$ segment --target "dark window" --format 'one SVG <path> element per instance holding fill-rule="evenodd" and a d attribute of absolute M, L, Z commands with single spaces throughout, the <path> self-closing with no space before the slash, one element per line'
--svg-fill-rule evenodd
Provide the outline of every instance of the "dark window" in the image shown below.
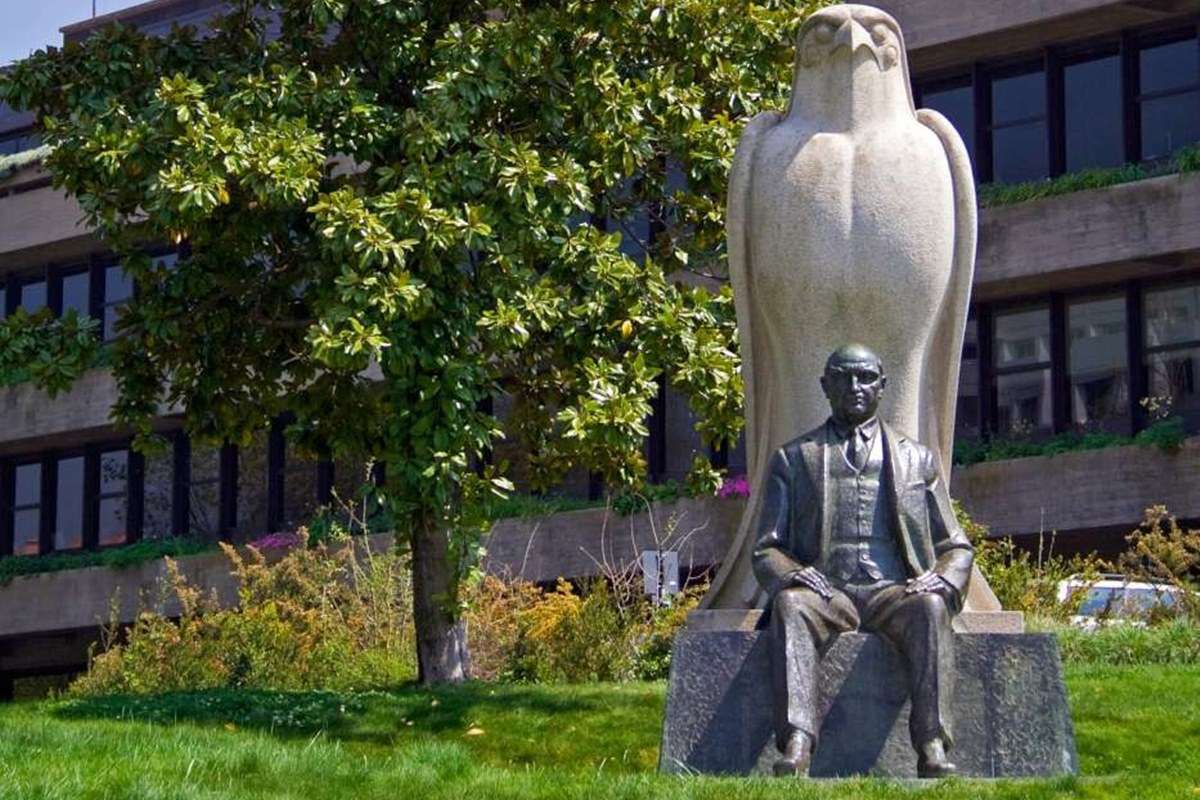
<path fill-rule="evenodd" d="M 1194 36 L 1184 40 L 1143 48 L 1139 56 L 1141 135 L 1141 155 L 1144 160 L 1168 156 L 1177 150 L 1200 139 L 1200 49 Z"/>
<path fill-rule="evenodd" d="M 608 230 L 619 232 L 622 238 L 620 248 L 621 252 L 630 258 L 640 262 L 646 257 L 653 235 L 649 213 L 644 206 L 639 206 L 626 217 L 618 219 L 614 219 L 609 222 Z"/>
<path fill-rule="evenodd" d="M 1068 369 L 1070 384 L 1071 422 L 1076 425 L 1125 432 L 1130 428 L 1130 410 L 1126 312 L 1125 295 L 1071 302 L 1067 309 L 1069 338 Z"/>
<path fill-rule="evenodd" d="M 1142 49 L 1140 56 L 1140 88 L 1143 95 L 1182 89 L 1195 89 L 1200 79 L 1200 49 L 1194 36 L 1193 37 L 1170 43 Z"/>
<path fill-rule="evenodd" d="M 44 308 L 47 303 L 47 285 L 45 279 L 31 281 L 22 285 L 20 291 L 20 305 L 25 311 L 32 313 Z"/>
<path fill-rule="evenodd" d="M 172 531 L 175 471 L 175 455 L 171 447 L 164 450 L 147 454 L 144 461 L 143 494 L 143 521 L 142 538 L 149 539 L 161 538 L 171 535 Z"/>
<path fill-rule="evenodd" d="M 59 550 L 80 549 L 84 542 L 83 534 L 85 493 L 84 486 L 85 460 L 83 456 L 59 458 L 57 462 L 54 549 Z"/>
<path fill-rule="evenodd" d="M 943 84 L 931 86 L 923 91 L 921 97 L 922 105 L 943 114 L 954 126 L 962 138 L 972 162 L 975 162 L 974 140 L 975 121 L 973 87 L 968 79 L 951 85 Z"/>
<path fill-rule="evenodd" d="M 991 123 L 993 162 L 993 180 L 1003 184 L 1045 178 L 1049 173 L 1046 109 L 1046 84 L 1044 71 L 1038 70 L 1017 75 L 994 78 L 991 85 L 992 95 Z"/>
<path fill-rule="evenodd" d="M 18 555 L 33 555 L 39 553 L 40 547 L 42 468 L 41 463 L 18 464 L 14 469 L 13 538 L 13 554 Z"/>
<path fill-rule="evenodd" d="M 262 534 L 274 532 L 269 530 L 269 514 L 271 501 L 269 489 L 272 482 L 269 440 L 269 430 L 254 435 L 248 445 L 238 447 L 237 520 L 237 531 L 254 538 Z"/>
<path fill-rule="evenodd" d="M 105 268 L 104 287 L 103 320 L 104 341 L 110 341 L 118 335 L 116 327 L 120 316 L 121 307 L 133 296 L 133 281 L 121 265 L 113 265 Z"/>
<path fill-rule="evenodd" d="M 90 288 L 89 273 L 85 271 L 61 276 L 61 312 L 64 316 L 68 311 L 73 310 L 82 317 L 86 317 L 89 312 L 89 292 Z"/>
<path fill-rule="evenodd" d="M 216 447 L 198 446 L 194 445 L 191 450 L 190 483 L 188 487 L 189 495 L 189 533 L 215 539 L 220 535 L 220 449 Z"/>
<path fill-rule="evenodd" d="M 1200 284 L 1146 291 L 1144 304 L 1145 346 L 1149 396 L 1155 407 L 1164 409 L 1162 413 L 1175 412 L 1192 421 L 1200 419 L 1200 392 L 1196 382 L 1200 374 Z"/>
<path fill-rule="evenodd" d="M 41 143 L 41 135 L 34 131 L 19 131 L 21 132 L 10 133 L 0 136 L 0 155 L 12 155 L 39 147 Z"/>
<path fill-rule="evenodd" d="M 309 524 L 317 509 L 318 504 L 317 489 L 317 461 L 303 456 L 297 452 L 296 448 L 289 444 L 285 449 L 284 468 L 282 472 L 283 488 L 283 510 L 282 529 L 291 530 L 299 526 Z"/>
<path fill-rule="evenodd" d="M 1121 58 L 1114 54 L 1065 66 L 1063 80 L 1065 111 L 1064 123 L 1066 166 L 1068 172 L 1087 168 L 1117 166 L 1124 162 L 1122 97 L 1121 92 Z"/>
<path fill-rule="evenodd" d="M 371 467 L 367 463 L 356 461 L 337 461 L 334 467 L 334 482 L 330 504 L 335 516 L 349 531 L 356 532 L 363 530 L 367 520 L 377 510 L 375 505 L 371 500 L 372 494 L 369 487 L 373 483 Z"/>
<path fill-rule="evenodd" d="M 1010 435 L 1030 435 L 1053 430 L 1053 409 L 1051 385 L 1050 317 L 1048 307 L 1037 308 L 996 314 L 994 321 L 994 358 L 997 425 L 1000 433 Z"/>
<path fill-rule="evenodd" d="M 98 542 L 101 546 L 121 544 L 128 540 L 128 474 L 129 456 L 128 451 L 123 449 L 101 453 L 99 461 L 98 530 Z"/>
<path fill-rule="evenodd" d="M 979 351 L 978 342 L 978 321 L 972 318 L 967 321 L 964 339 L 956 412 L 956 436 L 968 439 L 980 437 L 981 432 L 981 408 Z"/>

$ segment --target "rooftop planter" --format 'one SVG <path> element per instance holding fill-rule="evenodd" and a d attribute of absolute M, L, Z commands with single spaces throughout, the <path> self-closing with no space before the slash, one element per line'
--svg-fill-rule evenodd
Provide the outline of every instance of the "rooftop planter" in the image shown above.
<path fill-rule="evenodd" d="M 1173 453 L 1158 448 L 1131 445 L 988 462 L 954 468 L 951 490 L 974 519 L 988 526 L 993 536 L 1002 536 L 1137 527 L 1149 505 L 1162 504 L 1180 518 L 1199 517 L 1200 509 L 1200 437 L 1192 437 Z"/>
<path fill-rule="evenodd" d="M 656 504 L 652 511 L 624 516 L 613 510 L 598 508 L 497 521 L 487 541 L 486 569 L 493 574 L 548 583 L 560 577 L 592 577 L 637 563 L 644 549 L 677 549 L 681 567 L 709 565 L 721 560 L 734 536 L 744 505 L 742 499 L 703 498 Z M 13 566 L 0 589 L 0 639 L 94 628 L 109 621 L 115 607 L 118 622 L 131 623 L 144 603 L 155 599 L 166 574 L 162 555 L 174 555 L 181 571 L 193 585 L 216 593 L 224 604 L 236 602 L 236 587 L 224 555 L 214 549 L 196 553 L 203 548 L 193 543 L 177 548 L 154 542 L 145 542 L 125 548 L 85 554 L 32 557 L 52 571 L 33 574 L 13 574 L 21 570 Z M 369 536 L 370 547 L 376 550 L 392 546 L 389 533 Z M 176 608 L 173 597 L 165 602 L 165 614 Z M 277 535 L 258 541 L 268 548 Z"/>

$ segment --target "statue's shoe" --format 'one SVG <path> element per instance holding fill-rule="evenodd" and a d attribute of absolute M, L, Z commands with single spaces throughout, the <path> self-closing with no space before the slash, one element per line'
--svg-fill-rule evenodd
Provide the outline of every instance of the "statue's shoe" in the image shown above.
<path fill-rule="evenodd" d="M 812 741 L 805 733 L 797 732 L 792 735 L 783 751 L 783 756 L 773 764 L 775 777 L 800 776 L 806 776 L 810 765 L 812 750 Z"/>
<path fill-rule="evenodd" d="M 957 766 L 949 761 L 946 755 L 944 745 L 941 739 L 934 739 L 919 748 L 919 753 L 917 769 L 919 778 L 930 779 L 949 777 L 957 774 Z"/>
<path fill-rule="evenodd" d="M 949 777 L 957 774 L 957 766 L 953 763 L 947 760 L 937 761 L 926 761 L 923 759 L 918 759 L 918 777 L 924 779 L 933 779 Z"/>

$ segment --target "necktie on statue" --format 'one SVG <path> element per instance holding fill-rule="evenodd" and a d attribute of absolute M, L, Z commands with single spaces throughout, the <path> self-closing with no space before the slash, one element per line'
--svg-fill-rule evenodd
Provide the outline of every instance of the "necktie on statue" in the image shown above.
<path fill-rule="evenodd" d="M 851 431 L 846 443 L 848 463 L 857 471 L 861 471 L 865 460 L 866 444 L 863 440 L 864 434 L 861 428 L 854 428 Z"/>

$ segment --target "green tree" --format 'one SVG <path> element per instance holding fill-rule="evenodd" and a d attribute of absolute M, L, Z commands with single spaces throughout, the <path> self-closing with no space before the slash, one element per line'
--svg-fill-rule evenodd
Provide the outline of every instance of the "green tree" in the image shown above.
<path fill-rule="evenodd" d="M 196 437 L 242 442 L 285 407 L 296 414 L 290 433 L 303 449 L 327 456 L 371 457 L 384 463 L 400 544 L 412 551 L 420 669 L 425 681 L 459 680 L 467 673 L 466 641 L 459 619 L 459 587 L 479 542 L 481 498 L 510 488 L 500 468 L 479 469 L 488 448 L 502 435 L 522 443 L 536 485 L 550 485 L 572 464 L 598 471 L 613 485 L 634 484 L 645 472 L 640 443 L 659 375 L 688 396 L 705 441 L 731 441 L 741 425 L 741 391 L 730 290 L 723 284 L 725 183 L 741 121 L 765 107 L 779 107 L 790 82 L 791 38 L 813 2 L 462 0 L 235 0 L 211 35 L 180 27 L 157 39 L 114 24 L 79 44 L 38 53 L 0 78 L 0 93 L 16 107 L 36 109 L 51 152 L 46 161 L 56 184 L 77 197 L 89 222 L 124 259 L 140 290 L 124 316 L 112 363 L 121 393 L 113 418 L 142 432 L 138 446 L 149 446 L 150 420 L 169 403 L 186 409 L 185 427 Z M 184 257 L 169 269 L 141 254 L 147 242 L 183 244 Z M 517 399 L 516 412 L 501 421 L 484 401 L 503 391 Z M 640 210 L 651 215 L 653 236 L 638 233 L 628 223 Z M 59 350 L 77 338 L 46 328 Z M 624 255 L 630 243 L 646 247 L 645 260 Z M 55 388 L 67 377 L 51 369 Z"/>

